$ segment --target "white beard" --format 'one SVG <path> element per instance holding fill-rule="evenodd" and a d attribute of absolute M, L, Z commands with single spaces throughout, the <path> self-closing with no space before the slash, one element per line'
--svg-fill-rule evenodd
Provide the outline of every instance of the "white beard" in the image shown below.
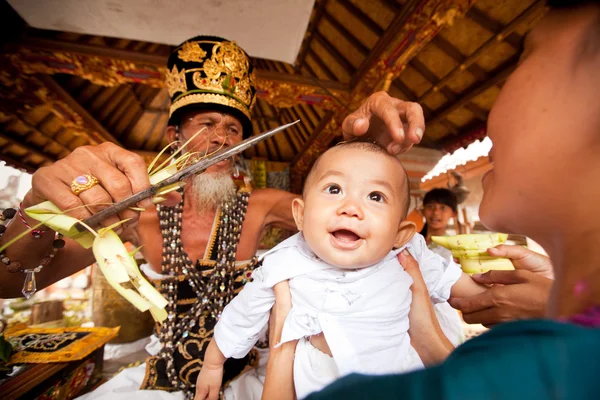
<path fill-rule="evenodd" d="M 236 194 L 236 187 L 231 177 L 231 171 L 223 171 L 221 172 L 203 173 L 196 175 L 193 179 L 191 190 L 193 205 L 197 212 L 201 213 L 207 211 L 213 211 L 224 202 L 233 199 Z"/>

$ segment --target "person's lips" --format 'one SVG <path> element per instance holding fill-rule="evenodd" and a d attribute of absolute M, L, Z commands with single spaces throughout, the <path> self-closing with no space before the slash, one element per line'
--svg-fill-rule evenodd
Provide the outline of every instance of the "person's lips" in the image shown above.
<path fill-rule="evenodd" d="M 359 234 L 352 230 L 343 228 L 344 229 L 337 229 L 330 232 L 330 238 L 332 245 L 336 248 L 343 250 L 353 250 L 358 248 L 363 244 L 364 240 Z"/>

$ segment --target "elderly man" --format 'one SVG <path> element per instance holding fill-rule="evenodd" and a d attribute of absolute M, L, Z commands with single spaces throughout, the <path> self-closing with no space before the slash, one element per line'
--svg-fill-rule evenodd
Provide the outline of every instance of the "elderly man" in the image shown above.
<path fill-rule="evenodd" d="M 177 205 L 154 207 L 150 200 L 143 201 L 144 212 L 125 211 L 102 222 L 106 226 L 126 217 L 134 221 L 118 231 L 121 237 L 143 247 L 141 251 L 153 270 L 166 276 L 161 283 L 162 292 L 168 300 L 168 318 L 160 328 L 161 351 L 147 362 L 147 370 L 142 388 L 191 391 L 219 313 L 244 282 L 255 263 L 254 257 L 261 234 L 268 226 L 295 229 L 290 203 L 297 195 L 274 189 L 251 190 L 247 187 L 236 188 L 231 178 L 231 162 L 227 160 L 213 166 L 186 186 Z M 183 150 L 201 155 L 238 143 L 252 133 L 251 112 L 255 99 L 253 66 L 245 52 L 233 42 L 215 37 L 196 37 L 185 42 L 173 50 L 168 62 L 167 86 L 171 97 L 170 118 L 166 133 L 175 148 L 190 140 Z M 140 157 L 112 144 L 106 143 L 95 147 L 80 147 L 67 157 L 50 166 L 39 169 L 33 176 L 32 188 L 23 201 L 23 208 L 48 200 L 81 220 L 103 208 L 99 204 L 117 202 L 149 186 L 145 163 Z M 390 98 L 386 93 L 376 93 L 344 121 L 343 128 L 346 138 L 366 134 L 375 136 L 393 152 L 403 151 L 421 140 L 424 128 L 422 111 L 419 105 Z M 19 296 L 25 274 L 15 272 L 37 267 L 51 250 L 54 233 L 46 231 L 41 237 L 28 236 L 9 248 L 5 254 L 11 261 L 8 269 L 0 268 L 0 297 Z M 67 239 L 66 247 L 55 252 L 53 262 L 37 274 L 38 287 L 44 287 L 89 265 L 94 261 L 92 252 Z M 233 360 L 225 366 L 225 382 L 235 378 L 255 359 L 253 355 L 241 360 Z M 16 220 L 5 232 L 2 243 L 16 236 L 27 226 Z M 25 219 L 31 226 L 36 221 Z"/>

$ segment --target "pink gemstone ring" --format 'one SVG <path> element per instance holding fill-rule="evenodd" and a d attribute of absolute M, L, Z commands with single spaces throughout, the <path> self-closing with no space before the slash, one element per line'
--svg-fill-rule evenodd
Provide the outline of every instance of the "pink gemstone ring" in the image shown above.
<path fill-rule="evenodd" d="M 71 185 L 71 189 L 74 194 L 78 195 L 84 191 L 91 188 L 99 183 L 98 179 L 92 175 L 88 174 L 84 174 L 86 175 L 81 175 L 77 177 L 72 181 Z"/>

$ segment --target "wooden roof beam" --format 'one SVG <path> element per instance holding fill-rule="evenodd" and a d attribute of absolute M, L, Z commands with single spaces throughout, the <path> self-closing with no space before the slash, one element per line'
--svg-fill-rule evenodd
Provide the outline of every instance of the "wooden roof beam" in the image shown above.
<path fill-rule="evenodd" d="M 322 119 L 319 124 L 314 130 L 312 134 L 304 144 L 302 149 L 294 158 L 291 162 L 292 165 L 296 163 L 303 155 L 305 152 L 319 136 L 321 131 L 326 127 L 334 115 L 332 112 L 328 111 Z"/>
<path fill-rule="evenodd" d="M 379 59 L 382 54 L 388 49 L 388 47 L 400 33 L 405 26 L 406 22 L 421 2 L 420 0 L 407 0 L 400 11 L 389 26 L 385 31 L 376 24 L 374 25 L 381 29 L 375 32 L 380 38 L 368 56 L 361 64 L 357 72 L 351 81 L 350 87 L 354 87 L 357 83 L 361 81 L 364 76 L 371 67 L 374 62 Z M 341 3 L 352 8 L 357 8 L 350 1 L 346 1 Z"/>
<path fill-rule="evenodd" d="M 348 92 L 348 86 L 336 81 L 318 80 L 300 75 L 292 75 L 280 72 L 261 70 L 257 70 L 256 75 L 257 79 L 262 79 L 271 81 L 275 81 L 283 83 L 292 83 L 301 84 L 301 85 L 318 87 L 319 89 L 324 88 L 344 92 Z"/>
<path fill-rule="evenodd" d="M 122 50 L 101 46 L 69 42 L 60 40 L 31 37 L 27 37 L 15 45 L 21 48 L 34 51 L 53 51 L 65 54 L 81 55 L 86 56 L 95 56 L 118 61 L 126 61 L 134 63 L 139 67 L 150 66 L 153 68 L 166 68 L 168 57 L 161 55 L 150 55 L 145 53 L 126 50 Z M 271 80 L 276 82 L 298 84 L 320 88 L 325 87 L 325 88 L 348 92 L 348 86 L 335 81 L 320 81 L 316 82 L 300 74 L 293 75 L 286 73 L 261 69 L 256 69 L 256 75 L 257 79 Z"/>
<path fill-rule="evenodd" d="M 4 161 L 8 165 L 18 169 L 24 170 L 29 173 L 33 174 L 37 168 L 31 165 L 26 164 L 21 160 L 17 160 L 5 154 L 3 154 L 0 150 L 0 160 Z M 53 162 L 47 161 L 42 162 L 42 166 L 46 164 L 50 164 Z"/>
<path fill-rule="evenodd" d="M 305 142 L 310 136 L 310 134 L 306 132 L 306 129 L 303 122 L 301 121 L 300 123 L 293 126 L 294 127 L 291 127 L 296 129 L 302 142 Z M 289 108 L 281 111 L 286 114 L 291 122 L 292 121 L 301 120 L 296 113 L 292 113 L 293 109 L 293 107 Z"/>
<path fill-rule="evenodd" d="M 338 80 L 337 76 L 333 72 L 321 58 L 316 53 L 313 49 L 308 50 L 308 54 L 318 65 L 332 81 L 334 81 Z M 308 64 L 305 65 L 308 67 Z"/>
<path fill-rule="evenodd" d="M 300 68 L 300 72 L 304 72 L 306 75 L 306 73 L 310 76 L 317 78 L 319 77 L 317 73 L 314 70 L 308 63 L 306 63 Z M 335 76 L 332 78 L 335 79 Z"/>
<path fill-rule="evenodd" d="M 431 124 L 439 122 L 449 114 L 467 104 L 473 99 L 493 86 L 503 82 L 512 73 L 515 68 L 517 63 L 515 59 L 512 59 L 505 63 L 495 70 L 491 77 L 486 81 L 475 85 L 464 93 L 464 94 L 453 103 L 445 107 L 431 118 L 427 123 Z"/>
<path fill-rule="evenodd" d="M 382 0 L 383 5 L 390 11 L 394 13 L 397 13 L 402 7 L 403 6 L 394 0 Z"/>
<path fill-rule="evenodd" d="M 275 160 L 271 148 L 268 143 L 273 138 L 268 138 L 270 139 L 267 139 L 262 142 L 266 150 L 268 160 Z M 269 130 L 269 128 L 267 124 L 263 121 L 259 119 L 256 122 L 260 129 L 262 133 L 263 132 Z"/>
<path fill-rule="evenodd" d="M 271 140 L 275 148 L 275 152 L 278 156 L 278 160 L 283 160 L 282 154 L 279 145 L 275 136 L 273 136 L 267 140 Z M 274 126 L 269 122 L 274 122 L 278 125 L 282 124 L 278 121 L 270 121 L 262 117 L 263 124 L 267 127 L 267 130 L 274 128 Z M 263 101 L 257 101 L 256 105 L 260 110 L 263 117 L 268 117 L 263 107 Z M 285 130 L 284 133 L 288 133 Z M 271 113 L 274 114 L 276 113 Z"/>
<path fill-rule="evenodd" d="M 304 122 L 307 127 L 314 130 L 318 125 L 319 124 L 315 124 L 306 111 L 302 107 L 298 106 L 296 111 L 304 117 Z"/>
<path fill-rule="evenodd" d="M 501 32 L 504 27 L 504 25 L 483 12 L 476 7 L 472 7 L 467 13 L 466 16 L 472 20 L 478 25 L 482 28 L 494 34 Z M 519 35 L 513 32 L 506 37 L 505 41 L 509 44 L 516 49 L 520 48 L 521 39 Z"/>
<path fill-rule="evenodd" d="M 314 11 L 314 16 L 310 22 L 307 28 L 307 33 L 304 39 L 300 50 L 295 62 L 296 70 L 298 72 L 302 65 L 303 65 L 308 52 L 311 46 L 313 35 L 316 31 L 322 17 L 325 11 L 325 7 L 327 2 L 326 0 L 317 0 Z"/>
<path fill-rule="evenodd" d="M 477 61 L 480 57 L 494 46 L 498 42 L 503 40 L 518 27 L 521 23 L 542 13 L 545 12 L 545 1 L 538 1 L 532 5 L 499 33 L 492 37 L 471 55 L 465 59 L 463 63 L 459 65 L 451 71 L 429 90 L 419 97 L 418 102 L 422 102 L 424 98 L 428 96 L 431 92 L 439 90 L 448 84 L 452 78 L 454 74 L 467 68 Z"/>
<path fill-rule="evenodd" d="M 432 39 L 432 43 L 442 50 L 446 54 L 452 58 L 456 63 L 461 64 L 468 58 L 463 54 L 451 43 L 438 34 Z M 488 76 L 487 72 L 480 67 L 476 64 L 472 64 L 466 69 L 474 75 L 477 80 L 485 80 Z"/>
<path fill-rule="evenodd" d="M 329 42 L 329 40 L 317 31 L 313 34 L 315 38 L 324 48 L 348 74 L 348 75 L 352 76 L 356 70 L 354 66 L 340 53 L 338 49 Z"/>
<path fill-rule="evenodd" d="M 290 130 L 291 134 L 285 137 L 289 139 L 289 141 L 292 150 L 294 154 L 297 154 L 303 141 L 301 133 L 298 129 L 297 125 L 293 125 Z M 293 121 L 288 114 L 284 113 L 282 109 L 279 115 L 280 115 L 280 124 L 285 124 L 289 123 Z M 298 142 L 300 145 L 299 147 Z"/>
<path fill-rule="evenodd" d="M 56 161 L 56 159 L 51 157 L 37 149 L 30 146 L 23 142 L 21 142 L 3 132 L 0 132 L 0 138 L 6 141 L 12 145 L 24 149 L 28 152 L 43 159 L 48 162 L 52 163 Z M 0 155 L 0 159 L 4 156 Z"/>
<path fill-rule="evenodd" d="M 470 102 L 463 107 L 473 113 L 476 117 L 478 119 L 482 121 L 486 121 L 489 113 L 490 112 L 480 107 L 474 103 Z"/>
<path fill-rule="evenodd" d="M 4 111 L 4 113 L 10 116 L 15 123 L 20 123 L 26 126 L 29 130 L 28 134 L 31 132 L 35 132 L 46 140 L 47 146 L 50 145 L 56 146 L 60 149 L 59 158 L 67 156 L 72 150 L 65 146 L 49 135 L 35 126 L 29 123 L 22 118 L 12 112 Z M 9 123 L 9 121 L 5 126 Z"/>
<path fill-rule="evenodd" d="M 39 78 L 48 88 L 52 92 L 56 94 L 59 99 L 65 103 L 76 113 L 81 117 L 85 124 L 91 128 L 99 134 L 100 134 L 100 138 L 95 138 L 98 142 L 109 141 L 122 146 L 120 142 L 112 135 L 90 114 L 65 90 L 50 76 L 46 75 L 40 75 Z M 89 130 L 87 134 L 91 134 Z"/>
<path fill-rule="evenodd" d="M 274 107 L 268 104 L 263 104 L 270 112 L 274 116 L 268 117 L 270 121 L 275 122 L 278 126 L 283 125 L 282 121 L 281 116 Z M 298 150 L 295 144 L 291 138 L 290 133 L 287 129 L 283 131 L 283 136 L 291 148 L 293 153 L 296 153 Z M 257 106 L 262 106 L 262 102 L 257 102 Z M 263 117 L 267 117 L 266 116 L 263 111 Z M 281 159 L 283 160 L 283 156 Z"/>
<path fill-rule="evenodd" d="M 349 12 L 361 23 L 365 25 L 371 31 L 378 36 L 381 36 L 385 30 L 381 27 L 359 8 L 350 1 L 341 1 L 340 4 Z"/>
<path fill-rule="evenodd" d="M 394 80 L 391 85 L 394 86 L 396 90 L 400 91 L 406 98 L 409 101 L 415 102 L 417 98 L 416 94 L 409 88 L 399 79 Z M 424 114 L 426 120 L 431 116 L 432 112 L 430 108 L 426 104 L 421 104 Z"/>
<path fill-rule="evenodd" d="M 115 59 L 127 61 L 135 63 L 151 65 L 155 67 L 165 67 L 169 56 L 152 54 L 128 50 L 124 50 L 103 46 L 81 43 L 59 40 L 36 37 L 24 37 L 19 41 L 18 46 L 41 51 L 56 51 Z"/>
<path fill-rule="evenodd" d="M 365 57 L 369 54 L 370 49 L 364 44 L 351 32 L 341 23 L 334 17 L 325 11 L 324 15 L 324 19 L 327 21 L 347 40 Z"/>

